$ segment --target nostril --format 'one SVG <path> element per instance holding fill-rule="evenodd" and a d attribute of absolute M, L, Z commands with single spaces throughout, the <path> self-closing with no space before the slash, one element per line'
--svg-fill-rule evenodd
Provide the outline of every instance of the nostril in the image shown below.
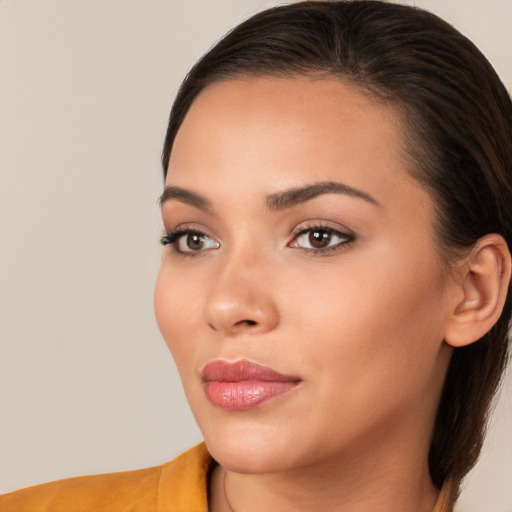
<path fill-rule="evenodd" d="M 243 326 L 241 325 L 252 326 L 256 326 L 257 324 L 257 322 L 256 321 L 247 319 L 248 320 L 241 320 L 235 323 L 237 324 L 234 325 Z"/>

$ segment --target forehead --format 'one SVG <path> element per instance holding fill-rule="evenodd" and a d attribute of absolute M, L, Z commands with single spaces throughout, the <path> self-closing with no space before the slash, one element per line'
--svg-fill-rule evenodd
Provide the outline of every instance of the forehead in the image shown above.
<path fill-rule="evenodd" d="M 407 170 L 409 159 L 405 157 L 404 132 L 398 111 L 354 86 L 333 78 L 249 78 L 228 80 L 210 85 L 196 98 L 185 118 L 176 137 L 170 159 L 167 184 L 216 188 L 220 183 L 226 190 L 230 183 L 246 181 L 254 189 L 261 185 L 269 194 L 281 187 L 291 187 L 314 181 L 342 181 L 348 185 L 368 190 L 373 196 L 379 188 L 392 182 L 395 186 L 412 180 Z"/>

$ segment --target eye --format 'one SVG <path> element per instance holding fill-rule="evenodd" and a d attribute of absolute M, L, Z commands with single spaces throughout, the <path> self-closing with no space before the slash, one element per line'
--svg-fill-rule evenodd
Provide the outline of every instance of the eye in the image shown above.
<path fill-rule="evenodd" d="M 195 253 L 217 248 L 220 247 L 220 243 L 199 230 L 185 229 L 177 229 L 162 236 L 160 241 L 163 246 L 172 245 L 174 250 L 179 253 Z"/>
<path fill-rule="evenodd" d="M 341 232 L 330 227 L 320 226 L 312 226 L 300 230 L 294 237 L 290 245 L 290 247 L 303 249 L 317 253 L 324 253 L 334 251 L 341 249 L 341 246 L 354 240 L 354 236 L 351 234 Z"/>

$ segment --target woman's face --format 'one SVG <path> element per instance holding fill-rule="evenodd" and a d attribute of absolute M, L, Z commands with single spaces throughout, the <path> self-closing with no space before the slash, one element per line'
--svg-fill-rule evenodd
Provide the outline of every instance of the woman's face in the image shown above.
<path fill-rule="evenodd" d="M 433 227 L 434 207 L 428 194 L 407 172 L 403 135 L 397 113 L 350 86 L 335 80 L 254 78 L 213 83 L 195 100 L 178 133 L 171 155 L 162 208 L 168 244 L 165 248 L 154 296 L 158 324 L 177 364 L 189 402 L 212 455 L 227 468 L 244 472 L 276 471 L 339 460 L 379 459 L 401 451 L 427 450 L 432 423 L 450 353 L 443 340 L 454 292 L 453 281 L 435 250 Z"/>

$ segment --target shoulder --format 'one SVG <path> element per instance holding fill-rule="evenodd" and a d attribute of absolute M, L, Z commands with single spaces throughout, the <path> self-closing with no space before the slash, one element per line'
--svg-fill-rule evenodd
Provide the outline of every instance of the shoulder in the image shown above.
<path fill-rule="evenodd" d="M 155 503 L 156 491 L 161 472 L 162 466 L 140 470 L 100 475 L 94 475 L 67 479 L 35 486 L 10 493 L 0 497 L 0 510 L 7 512 L 44 512 L 48 511 L 83 512 L 95 510 L 102 511 L 123 511 L 128 509 L 125 504 L 130 503 L 135 506 L 134 510 L 156 510 Z"/>
<path fill-rule="evenodd" d="M 163 512 L 189 509 L 186 501 L 195 500 L 190 505 L 196 507 L 198 503 L 205 504 L 207 509 L 207 475 L 212 462 L 205 446 L 201 444 L 193 448 L 167 464 L 150 468 L 132 471 L 72 478 L 31 487 L 0 496 L 0 511 L 5 512 L 88 512 L 95 510 L 105 512 Z M 188 508 L 182 509 L 175 507 L 181 503 Z"/>

